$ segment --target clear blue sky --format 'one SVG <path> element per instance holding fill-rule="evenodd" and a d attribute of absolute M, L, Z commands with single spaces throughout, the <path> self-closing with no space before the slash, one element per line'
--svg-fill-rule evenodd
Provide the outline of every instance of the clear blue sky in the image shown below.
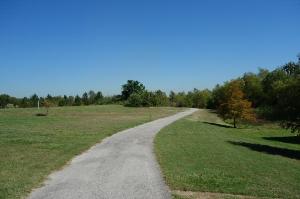
<path fill-rule="evenodd" d="M 50 93 L 54 95 L 66 94 L 71 95 L 80 94 L 91 89 L 103 91 L 107 95 L 120 93 L 120 86 L 128 79 L 134 79 L 143 82 L 149 90 L 160 89 L 168 92 L 172 89 L 176 91 L 207 88 L 213 88 L 214 85 L 238 76 L 248 71 L 256 72 L 258 67 L 262 67 L 270 69 L 290 61 L 296 61 L 296 56 L 300 51 L 300 0 L 170 0 L 122 0 L 118 1 L 114 0 L 105 1 L 97 0 L 47 0 L 0 0 L 0 92 L 20 97 L 36 93 L 41 96 Z"/>

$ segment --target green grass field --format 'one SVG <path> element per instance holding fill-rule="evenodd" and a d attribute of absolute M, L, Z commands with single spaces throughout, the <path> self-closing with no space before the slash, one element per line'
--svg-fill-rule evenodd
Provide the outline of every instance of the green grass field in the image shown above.
<path fill-rule="evenodd" d="M 74 156 L 84 151 L 104 138 L 124 129 L 152 120 L 169 115 L 182 110 L 177 108 L 128 108 L 116 105 L 107 105 L 103 106 L 92 106 L 51 108 L 48 116 L 44 117 L 36 117 L 37 109 L 4 109 L 0 110 L 0 198 L 19 198 L 25 196 L 29 193 L 32 188 L 38 186 L 45 178 L 52 171 L 60 168 L 68 162 Z"/>
<path fill-rule="evenodd" d="M 238 129 L 230 128 L 221 121 L 215 114 L 205 110 L 201 110 L 193 115 L 178 121 L 163 129 L 158 135 L 155 140 L 155 150 L 166 180 L 171 189 L 185 191 L 202 192 L 225 193 L 260 197 L 281 198 L 300 198 L 300 139 L 289 132 L 278 127 L 274 124 L 268 124 L 242 127 Z"/>

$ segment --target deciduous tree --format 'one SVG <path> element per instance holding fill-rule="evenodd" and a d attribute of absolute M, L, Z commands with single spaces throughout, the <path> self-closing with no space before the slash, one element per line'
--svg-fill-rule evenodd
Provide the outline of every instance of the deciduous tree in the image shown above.
<path fill-rule="evenodd" d="M 127 83 L 122 86 L 122 98 L 123 100 L 127 100 L 129 98 L 131 94 L 136 93 L 140 94 L 145 91 L 145 87 L 142 83 L 138 82 L 140 81 L 128 80 Z"/>
<path fill-rule="evenodd" d="M 77 94 L 74 100 L 74 104 L 72 105 L 76 106 L 80 106 L 81 104 L 81 99 Z"/>
<path fill-rule="evenodd" d="M 225 119 L 233 119 L 233 124 L 235 129 L 236 128 L 236 124 L 238 120 L 255 120 L 255 116 L 252 109 L 251 104 L 251 102 L 246 99 L 245 100 L 244 94 L 242 90 L 240 85 L 240 81 L 236 80 L 231 82 L 230 82 L 226 91 L 227 95 L 225 101 L 220 105 L 219 110 L 220 115 Z"/>
<path fill-rule="evenodd" d="M 1 94 L 0 97 L 0 108 L 5 108 L 9 102 L 10 96 L 5 94 Z"/>
<path fill-rule="evenodd" d="M 46 111 L 46 115 L 48 115 L 49 111 L 49 109 L 52 105 L 52 103 L 48 100 L 44 100 L 43 105 L 45 107 Z"/>
<path fill-rule="evenodd" d="M 95 98 L 95 103 L 97 104 L 101 104 L 103 100 L 103 96 L 102 91 L 101 93 L 100 91 L 96 93 Z"/>
<path fill-rule="evenodd" d="M 89 98 L 87 93 L 85 92 L 82 96 L 82 101 L 84 105 L 89 105 Z"/>

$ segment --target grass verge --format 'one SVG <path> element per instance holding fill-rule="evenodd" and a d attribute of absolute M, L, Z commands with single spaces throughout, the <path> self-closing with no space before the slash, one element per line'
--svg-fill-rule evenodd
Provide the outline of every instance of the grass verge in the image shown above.
<path fill-rule="evenodd" d="M 74 156 L 86 150 L 104 138 L 124 129 L 128 128 L 181 111 L 183 109 L 169 108 L 131 108 L 115 105 L 106 105 L 104 106 L 92 106 L 51 108 L 48 116 L 42 117 L 37 117 L 38 109 L 6 109 L 0 110 L 0 198 L 20 198 L 25 196 L 30 192 L 32 188 L 38 186 L 45 178 L 52 171 L 60 168 L 68 162 Z"/>
<path fill-rule="evenodd" d="M 155 140 L 155 150 L 164 175 L 167 183 L 172 190 L 190 191 L 197 192 L 205 192 L 222 193 L 260 197 L 281 198 L 300 198 L 300 142 L 299 138 L 285 130 L 279 128 L 273 124 L 269 124 L 250 126 L 238 129 L 231 128 L 225 124 L 212 112 L 205 110 L 201 110 L 190 116 L 180 120 L 163 129 L 157 136 Z"/>

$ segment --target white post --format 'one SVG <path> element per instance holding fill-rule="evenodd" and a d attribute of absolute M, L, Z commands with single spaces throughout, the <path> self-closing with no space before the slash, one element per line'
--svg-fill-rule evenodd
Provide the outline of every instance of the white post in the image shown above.
<path fill-rule="evenodd" d="M 40 109 L 40 101 L 38 99 L 38 109 Z"/>

